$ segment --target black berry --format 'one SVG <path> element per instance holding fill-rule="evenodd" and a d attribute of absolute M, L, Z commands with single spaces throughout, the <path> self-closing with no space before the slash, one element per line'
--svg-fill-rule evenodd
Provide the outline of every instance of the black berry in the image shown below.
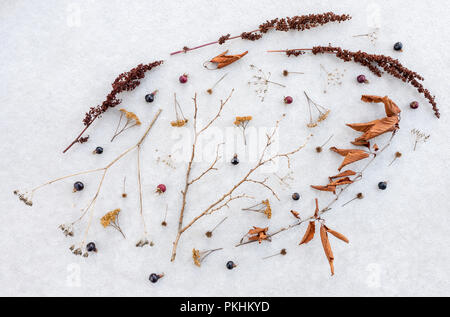
<path fill-rule="evenodd" d="M 95 152 L 94 150 L 95 154 L 102 154 L 103 152 L 103 148 L 101 147 L 96 147 Z"/>
<path fill-rule="evenodd" d="M 235 165 L 239 164 L 239 160 L 237 156 L 238 155 L 234 155 L 234 156 L 231 161 L 231 164 Z"/>
<path fill-rule="evenodd" d="M 387 183 L 383 181 L 378 183 L 378 188 L 382 190 L 385 190 L 387 187 Z"/>
<path fill-rule="evenodd" d="M 398 42 L 394 44 L 394 50 L 399 51 L 401 51 L 403 46 L 404 45 L 400 42 Z"/>
<path fill-rule="evenodd" d="M 417 109 L 419 107 L 419 103 L 416 101 L 414 101 L 410 103 L 410 108 L 413 109 Z"/>
<path fill-rule="evenodd" d="M 152 93 L 145 95 L 145 101 L 149 103 L 150 103 L 154 101 L 154 94 Z"/>
<path fill-rule="evenodd" d="M 295 200 L 299 200 L 300 198 L 300 194 L 298 193 L 293 193 L 292 195 L 292 199 Z"/>
<path fill-rule="evenodd" d="M 235 266 L 236 268 L 236 264 L 232 261 L 228 261 L 226 264 L 227 269 L 232 270 Z"/>
<path fill-rule="evenodd" d="M 155 283 L 159 280 L 162 276 L 155 273 L 151 273 L 153 274 L 150 274 L 149 278 L 150 282 Z"/>
<path fill-rule="evenodd" d="M 86 245 L 86 250 L 89 252 L 97 252 L 96 246 L 94 242 L 91 242 Z"/>
<path fill-rule="evenodd" d="M 84 184 L 82 182 L 78 181 L 74 183 L 73 188 L 74 186 L 74 191 L 80 191 L 84 189 Z"/>

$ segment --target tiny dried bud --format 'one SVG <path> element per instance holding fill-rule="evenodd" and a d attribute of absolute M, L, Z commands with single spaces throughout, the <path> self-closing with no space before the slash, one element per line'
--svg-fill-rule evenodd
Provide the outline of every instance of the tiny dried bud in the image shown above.
<path fill-rule="evenodd" d="M 320 146 L 316 147 L 316 151 L 317 153 L 321 153 L 322 152 L 322 148 L 323 147 Z"/>
<path fill-rule="evenodd" d="M 395 155 L 396 158 L 400 158 L 402 155 L 402 153 L 400 152 L 396 152 Z"/>
<path fill-rule="evenodd" d="M 212 236 L 212 232 L 210 231 L 208 231 L 205 233 L 206 237 L 211 238 Z"/>
<path fill-rule="evenodd" d="M 363 193 L 359 193 L 355 196 L 359 199 L 363 199 L 364 197 Z"/>
<path fill-rule="evenodd" d="M 288 70 L 283 70 L 283 76 L 288 76 L 289 74 Z"/>
<path fill-rule="evenodd" d="M 167 226 L 167 222 L 165 221 L 164 221 L 160 224 L 163 226 Z"/>
<path fill-rule="evenodd" d="M 287 253 L 286 249 L 284 247 L 280 252 L 281 255 L 286 255 Z"/>

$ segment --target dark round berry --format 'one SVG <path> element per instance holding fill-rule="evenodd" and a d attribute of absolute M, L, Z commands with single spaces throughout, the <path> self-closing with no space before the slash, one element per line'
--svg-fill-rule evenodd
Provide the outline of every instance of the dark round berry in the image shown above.
<path fill-rule="evenodd" d="M 402 50 L 403 44 L 401 42 L 397 42 L 396 44 L 395 42 L 393 49 L 394 47 L 394 50 L 398 51 Z"/>
<path fill-rule="evenodd" d="M 101 147 L 96 147 L 95 152 L 97 154 L 102 154 L 103 152 L 103 148 Z"/>
<path fill-rule="evenodd" d="M 227 269 L 232 270 L 235 266 L 236 268 L 236 264 L 232 261 L 228 261 L 226 264 Z"/>
<path fill-rule="evenodd" d="M 149 278 L 150 282 L 155 283 L 160 279 L 160 275 L 153 273 L 151 274 L 150 274 Z"/>
<path fill-rule="evenodd" d="M 292 199 L 297 201 L 298 200 L 300 199 L 300 194 L 298 193 L 293 193 L 292 195 Z"/>
<path fill-rule="evenodd" d="M 188 80 L 188 76 L 185 74 L 181 75 L 179 78 L 179 82 L 183 84 L 187 82 Z"/>
<path fill-rule="evenodd" d="M 84 184 L 82 182 L 78 181 L 74 183 L 73 188 L 74 186 L 74 191 L 80 191 L 84 189 Z"/>
<path fill-rule="evenodd" d="M 410 108 L 413 109 L 417 109 L 419 107 L 419 103 L 416 101 L 414 101 L 410 103 Z"/>
<path fill-rule="evenodd" d="M 291 104 L 293 102 L 293 98 L 290 96 L 286 96 L 284 99 L 284 103 L 287 104 Z"/>
<path fill-rule="evenodd" d="M 231 162 L 231 164 L 235 165 L 239 164 L 239 160 L 236 154 L 232 159 Z"/>
<path fill-rule="evenodd" d="M 145 95 L 145 101 L 149 103 L 150 103 L 154 101 L 154 94 L 152 93 Z"/>
<path fill-rule="evenodd" d="M 94 242 L 91 242 L 86 245 L 86 250 L 89 252 L 95 252 L 97 251 L 96 246 Z"/>
<path fill-rule="evenodd" d="M 368 82 L 365 75 L 361 74 L 362 75 L 358 75 L 357 78 L 357 82 L 360 83 L 366 83 Z"/>
<path fill-rule="evenodd" d="M 387 183 L 383 181 L 378 183 L 378 188 L 382 190 L 385 190 L 387 187 Z"/>

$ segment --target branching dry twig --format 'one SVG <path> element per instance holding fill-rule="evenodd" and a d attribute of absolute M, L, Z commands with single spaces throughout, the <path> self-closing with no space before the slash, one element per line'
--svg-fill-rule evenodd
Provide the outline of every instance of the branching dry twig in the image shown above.
<path fill-rule="evenodd" d="M 230 207 L 228 205 L 231 201 L 243 198 L 250 198 L 245 194 L 233 195 L 236 190 L 243 184 L 248 183 L 256 183 L 263 186 L 271 191 L 274 196 L 278 199 L 278 197 L 274 191 L 265 183 L 266 179 L 262 181 L 258 181 L 250 178 L 251 175 L 262 166 L 279 158 L 284 157 L 289 160 L 289 156 L 294 154 L 301 150 L 309 139 L 302 145 L 290 152 L 276 154 L 266 158 L 266 152 L 272 143 L 279 126 L 279 121 L 277 121 L 276 126 L 270 134 L 267 134 L 267 139 L 266 144 L 259 158 L 254 167 L 249 170 L 241 179 L 240 181 L 224 194 L 220 198 L 205 209 L 198 215 L 185 225 L 183 223 L 183 218 L 186 206 L 186 194 L 190 183 L 189 178 L 195 153 L 195 146 L 197 139 L 197 133 L 195 134 L 192 152 L 191 156 L 191 160 L 188 165 L 185 189 L 182 193 L 183 199 L 179 223 L 178 232 L 175 240 L 173 246 L 171 261 L 175 261 L 178 244 L 182 234 L 201 218 L 205 216 L 213 213 L 225 207 Z M 194 131 L 195 130 L 197 110 L 196 99 L 194 98 L 195 109 L 194 122 Z M 219 114 L 224 104 L 222 101 Z M 206 126 L 208 127 L 213 123 L 211 122 Z M 218 117 L 218 114 L 213 120 Z"/>

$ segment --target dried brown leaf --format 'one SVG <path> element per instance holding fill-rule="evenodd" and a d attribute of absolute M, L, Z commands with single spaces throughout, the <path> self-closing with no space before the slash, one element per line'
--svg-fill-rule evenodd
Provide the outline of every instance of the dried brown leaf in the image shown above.
<path fill-rule="evenodd" d="M 329 178 L 331 182 L 334 178 L 339 178 L 347 176 L 351 176 L 356 175 L 356 172 L 355 172 L 351 170 L 345 170 L 345 171 L 333 176 L 330 176 Z"/>
<path fill-rule="evenodd" d="M 299 245 L 305 244 L 309 242 L 314 238 L 315 232 L 315 223 L 314 221 L 310 221 L 308 225 L 307 229 Z"/>
<path fill-rule="evenodd" d="M 329 242 L 326 226 L 322 224 L 320 230 L 321 241 L 323 246 L 324 251 L 329 263 L 331 272 L 331 275 L 334 275 L 334 263 L 333 265 L 334 257 L 333 252 L 332 252 L 330 243 Z"/>
<path fill-rule="evenodd" d="M 369 157 L 369 153 L 368 153 L 363 150 L 355 149 L 338 149 L 334 147 L 333 147 L 329 149 L 331 150 L 341 155 L 341 156 L 345 156 L 344 160 L 341 165 L 338 169 L 340 171 L 343 167 L 347 165 L 366 158 Z"/>
<path fill-rule="evenodd" d="M 365 102 L 376 103 L 380 103 L 380 102 L 384 103 L 385 107 L 385 112 L 388 117 L 395 116 L 397 116 L 401 111 L 395 103 L 390 99 L 386 96 L 384 97 L 369 95 L 362 95 L 361 100 Z"/>
<path fill-rule="evenodd" d="M 343 234 L 342 234 L 329 228 L 326 225 L 325 227 L 326 231 L 334 236 L 339 239 L 347 243 L 349 243 L 348 237 L 347 239 Z"/>
<path fill-rule="evenodd" d="M 387 117 L 366 123 L 362 123 L 346 124 L 353 129 L 365 133 L 359 137 L 354 140 L 353 144 L 358 143 L 366 142 L 371 139 L 387 132 L 394 131 L 399 128 L 398 127 L 399 120 L 398 116 L 394 116 L 390 117 Z"/>
<path fill-rule="evenodd" d="M 210 60 L 211 63 L 216 63 L 218 69 L 222 68 L 238 60 L 244 56 L 249 52 L 247 51 L 244 52 L 244 53 L 236 55 L 226 55 L 228 51 L 228 50 L 224 52 L 215 57 Z"/>

